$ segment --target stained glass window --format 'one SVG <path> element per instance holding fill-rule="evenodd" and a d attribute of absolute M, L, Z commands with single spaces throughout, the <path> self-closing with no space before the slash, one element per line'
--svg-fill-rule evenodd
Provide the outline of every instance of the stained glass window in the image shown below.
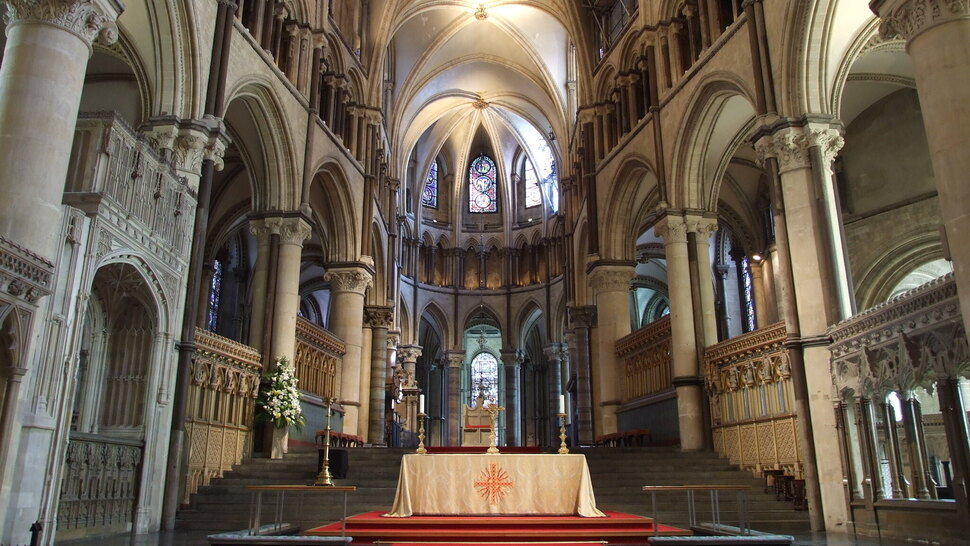
<path fill-rule="evenodd" d="M 749 262 L 747 257 L 743 257 L 741 263 L 741 271 L 743 286 L 743 308 L 746 328 L 745 331 L 749 332 L 755 330 L 755 317 L 753 287 L 753 282 L 750 271 Z"/>
<path fill-rule="evenodd" d="M 473 213 L 492 213 L 497 211 L 496 192 L 496 165 L 488 156 L 481 155 L 472 162 L 469 172 L 469 211 Z"/>
<path fill-rule="evenodd" d="M 214 333 L 218 325 L 219 304 L 221 288 L 221 279 L 223 271 L 222 265 L 219 260 L 213 260 L 213 271 L 209 289 L 209 293 L 208 310 L 206 320 L 206 329 Z"/>
<path fill-rule="evenodd" d="M 438 164 L 436 160 L 432 164 L 427 175 L 425 185 L 422 196 L 422 205 L 430 207 L 437 208 L 438 178 Z"/>
<path fill-rule="evenodd" d="M 475 400 L 479 393 L 480 388 L 484 391 L 484 399 L 497 402 L 498 398 L 498 363 L 495 357 L 490 353 L 486 352 L 482 352 L 475 356 L 471 363 L 471 397 L 470 404 L 474 404 Z"/>
<path fill-rule="evenodd" d="M 525 176 L 525 207 L 528 208 L 540 205 L 542 202 L 542 197 L 540 185 L 534 168 L 531 161 L 526 161 Z"/>

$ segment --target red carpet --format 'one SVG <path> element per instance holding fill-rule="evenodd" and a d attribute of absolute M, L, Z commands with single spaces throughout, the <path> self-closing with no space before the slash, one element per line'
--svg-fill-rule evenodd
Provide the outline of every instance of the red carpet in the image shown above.
<path fill-rule="evenodd" d="M 372 545 L 376 543 L 386 544 L 415 542 L 439 545 L 443 543 L 500 544 L 506 545 L 525 542 L 535 544 L 553 544 L 595 541 L 607 541 L 611 544 L 646 544 L 648 537 L 654 534 L 654 527 L 651 518 L 604 510 L 606 518 L 586 518 L 571 516 L 506 516 L 500 517 L 478 516 L 470 517 L 413 516 L 406 518 L 382 518 L 383 512 L 370 512 L 349 517 L 347 521 L 347 535 L 353 536 L 353 544 Z M 337 522 L 306 531 L 305 535 L 336 536 L 341 535 L 341 523 Z M 690 535 L 690 531 L 659 524 L 659 535 Z"/>

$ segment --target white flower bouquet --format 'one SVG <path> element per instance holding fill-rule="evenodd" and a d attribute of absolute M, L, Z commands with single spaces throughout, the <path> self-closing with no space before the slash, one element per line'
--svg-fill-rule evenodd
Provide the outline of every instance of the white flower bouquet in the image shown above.
<path fill-rule="evenodd" d="M 306 423 L 300 405 L 300 396 L 297 386 L 298 380 L 291 370 L 285 357 L 281 357 L 276 360 L 272 369 L 262 378 L 258 397 L 256 403 L 257 408 L 256 423 L 272 422 L 278 429 L 293 427 L 299 429 Z"/>

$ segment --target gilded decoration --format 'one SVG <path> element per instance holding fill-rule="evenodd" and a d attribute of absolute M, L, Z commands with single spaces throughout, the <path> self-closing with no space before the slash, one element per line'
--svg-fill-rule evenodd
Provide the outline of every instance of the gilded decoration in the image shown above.
<path fill-rule="evenodd" d="M 301 390 L 324 399 L 336 398 L 338 387 L 337 379 L 343 356 L 346 352 L 345 344 L 330 332 L 298 316 L 296 331 L 296 345 L 294 361 L 295 374 L 299 378 Z"/>
<path fill-rule="evenodd" d="M 703 375 L 710 402 L 715 450 L 733 463 L 754 471 L 764 468 L 782 469 L 788 474 L 800 477 L 801 463 L 797 446 L 797 419 L 794 413 L 794 397 L 788 353 L 784 344 L 788 335 L 784 323 L 777 323 L 706 348 L 703 360 Z"/>
<path fill-rule="evenodd" d="M 672 389 L 671 328 L 671 321 L 668 315 L 641 328 L 617 341 L 616 346 L 617 356 L 622 360 L 625 372 L 624 390 L 624 400 L 629 401 L 640 397 L 665 391 Z"/>
<path fill-rule="evenodd" d="M 205 330 L 196 328 L 196 348 L 191 365 L 191 381 L 188 407 L 192 409 L 186 419 L 186 443 L 188 447 L 189 468 L 185 476 L 183 502 L 187 503 L 190 495 L 240 462 L 250 448 L 252 437 L 251 424 L 262 371 L 261 355 L 255 349 Z"/>

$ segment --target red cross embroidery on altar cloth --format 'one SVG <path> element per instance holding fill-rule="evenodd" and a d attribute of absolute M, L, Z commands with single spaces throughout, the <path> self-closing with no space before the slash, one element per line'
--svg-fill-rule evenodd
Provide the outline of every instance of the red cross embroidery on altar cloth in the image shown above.
<path fill-rule="evenodd" d="M 506 495 L 515 483 L 510 479 L 509 474 L 495 463 L 490 463 L 482 472 L 478 480 L 474 481 L 473 484 L 483 498 L 487 499 L 490 505 L 494 505 Z"/>

